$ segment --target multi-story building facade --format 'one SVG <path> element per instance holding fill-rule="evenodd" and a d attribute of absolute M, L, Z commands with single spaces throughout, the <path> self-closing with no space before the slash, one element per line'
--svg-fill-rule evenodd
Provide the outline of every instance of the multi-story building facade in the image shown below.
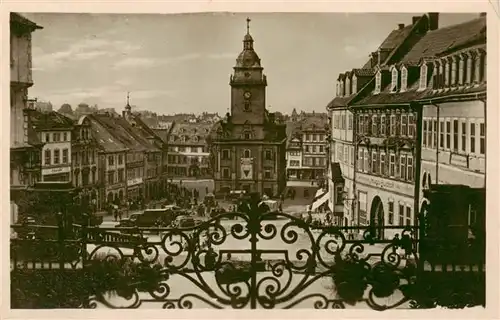
<path fill-rule="evenodd" d="M 42 160 L 41 181 L 46 182 L 52 181 L 66 182 L 70 182 L 72 178 L 71 175 L 71 168 L 72 156 L 71 152 L 72 143 L 71 143 L 74 124 L 72 120 L 56 112 L 43 113 L 37 110 L 29 109 L 27 112 L 40 140 L 44 143 L 42 150 Z"/>
<path fill-rule="evenodd" d="M 99 198 L 101 208 L 105 208 L 112 204 L 123 204 L 126 198 L 128 179 L 126 174 L 126 159 L 130 151 L 127 145 L 119 139 L 111 132 L 116 129 L 109 120 L 110 115 L 102 114 L 93 114 L 85 116 L 91 120 L 92 133 L 100 147 L 98 166 L 99 180 L 101 185 Z"/>
<path fill-rule="evenodd" d="M 42 28 L 33 22 L 16 13 L 10 13 L 10 125 L 10 177 L 11 195 L 13 199 L 16 198 L 17 190 L 24 190 L 29 187 L 41 179 L 41 149 L 43 144 L 34 130 L 26 112 L 28 99 L 28 89 L 33 85 L 32 72 L 32 59 L 31 38 L 34 31 Z"/>
<path fill-rule="evenodd" d="M 100 148 L 97 139 L 92 133 L 92 126 L 91 119 L 86 116 L 81 116 L 75 124 L 72 132 L 71 149 L 72 180 L 74 187 L 78 190 L 82 203 L 88 204 L 93 210 L 97 211 L 101 209 L 101 203 L 99 195 L 104 192 L 100 191 L 101 186 L 99 179 L 99 172 L 98 163 Z"/>
<path fill-rule="evenodd" d="M 388 56 L 380 57 L 381 50 L 372 55 L 374 76 L 367 84 L 348 99 L 347 103 L 354 114 L 355 167 L 354 178 L 355 198 L 357 206 L 355 221 L 358 225 L 389 226 L 404 226 L 416 224 L 423 189 L 430 183 L 450 184 L 457 183 L 472 186 L 484 186 L 484 157 L 481 153 L 481 142 L 485 154 L 485 127 L 484 123 L 486 86 L 484 74 L 485 66 L 486 21 L 484 16 L 463 24 L 438 29 L 438 14 L 430 13 L 414 19 L 409 32 L 399 39 L 412 45 L 397 45 Z M 382 228 L 376 228 L 378 237 L 392 237 L 392 233 Z M 348 81 L 344 79 L 340 86 L 347 86 Z M 449 178 L 439 178 L 440 174 Z"/>
<path fill-rule="evenodd" d="M 286 141 L 286 125 L 276 121 L 274 113 L 269 113 L 265 106 L 267 79 L 263 72 L 260 59 L 253 47 L 254 41 L 248 30 L 243 41 L 243 50 L 237 58 L 234 73 L 230 76 L 231 96 L 231 112 L 227 114 L 224 120 L 215 125 L 210 137 L 211 151 L 211 160 L 213 164 L 215 188 L 216 192 L 224 193 L 230 190 L 245 190 L 274 196 L 282 193 L 286 185 L 286 161 L 285 157 Z"/>
<path fill-rule="evenodd" d="M 174 122 L 170 128 L 167 136 L 169 152 L 168 153 L 168 176 L 174 178 L 212 178 L 212 173 L 210 166 L 210 155 L 206 140 L 207 136 L 209 135 L 213 125 L 212 123 L 200 123 Z"/>

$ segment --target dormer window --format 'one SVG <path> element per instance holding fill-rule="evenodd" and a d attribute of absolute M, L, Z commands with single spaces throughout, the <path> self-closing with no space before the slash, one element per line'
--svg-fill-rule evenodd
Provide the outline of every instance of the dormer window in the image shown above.
<path fill-rule="evenodd" d="M 439 63 L 438 79 L 437 88 L 439 89 L 443 88 L 444 74 L 444 67 L 443 62 L 441 62 Z"/>
<path fill-rule="evenodd" d="M 338 80 L 336 83 L 336 96 L 339 96 L 339 87 L 340 83 Z"/>
<path fill-rule="evenodd" d="M 345 95 L 348 96 L 350 95 L 350 91 L 351 87 L 350 79 L 348 77 L 345 82 Z"/>
<path fill-rule="evenodd" d="M 401 91 L 406 91 L 407 87 L 408 75 L 408 71 L 405 66 L 401 70 Z"/>
<path fill-rule="evenodd" d="M 420 72 L 419 87 L 420 90 L 424 90 L 427 88 L 427 84 L 428 68 L 426 63 L 423 63 L 420 68 Z"/>
<path fill-rule="evenodd" d="M 375 77 L 375 89 L 374 93 L 376 94 L 380 93 L 381 89 L 381 82 L 382 78 L 381 73 L 382 72 L 378 71 Z"/>
<path fill-rule="evenodd" d="M 481 52 L 478 52 L 476 56 L 475 62 L 474 73 L 474 81 L 475 83 L 479 83 L 481 78 L 481 56 L 482 56 Z"/>
<path fill-rule="evenodd" d="M 467 71 L 466 78 L 466 83 L 471 85 L 472 81 L 473 61 L 472 55 L 470 54 L 469 54 L 466 61 L 467 61 L 467 65 L 466 67 Z"/>
<path fill-rule="evenodd" d="M 354 75 L 353 74 L 352 81 L 352 89 L 351 93 L 354 94 L 357 92 L 357 77 Z"/>
<path fill-rule="evenodd" d="M 342 96 L 340 97 L 344 96 L 344 82 L 342 79 L 340 82 L 340 91 L 339 96 Z"/>
<path fill-rule="evenodd" d="M 457 58 L 454 56 L 451 61 L 451 86 L 456 86 L 457 84 Z"/>
<path fill-rule="evenodd" d="M 194 142 L 198 142 L 199 138 L 198 140 L 198 136 L 194 136 L 193 139 Z"/>
<path fill-rule="evenodd" d="M 445 72 L 444 76 L 445 82 L 445 86 L 448 87 L 450 86 L 450 61 L 446 60 L 445 63 Z"/>
<path fill-rule="evenodd" d="M 396 68 L 393 68 L 391 76 L 391 92 L 393 92 L 397 91 L 397 90 L 398 72 Z"/>

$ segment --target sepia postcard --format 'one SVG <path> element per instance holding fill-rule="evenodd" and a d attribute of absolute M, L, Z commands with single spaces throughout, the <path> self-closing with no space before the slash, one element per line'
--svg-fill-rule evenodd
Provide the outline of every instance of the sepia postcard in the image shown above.
<path fill-rule="evenodd" d="M 498 175 L 498 3 L 484 1 L 452 2 L 291 2 L 287 3 L 231 2 L 146 2 L 131 3 L 7 2 L 2 11 L 3 48 L 2 97 L 11 110 L 4 109 L 4 176 L 10 176 L 9 188 L 5 182 L 2 253 L 2 317 L 6 319 L 53 318 L 283 318 L 498 318 L 498 221 L 496 198 Z"/>

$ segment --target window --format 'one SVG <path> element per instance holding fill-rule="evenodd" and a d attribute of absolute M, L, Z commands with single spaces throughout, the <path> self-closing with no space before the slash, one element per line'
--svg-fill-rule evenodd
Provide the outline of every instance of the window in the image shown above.
<path fill-rule="evenodd" d="M 377 115 L 373 115 L 372 118 L 372 135 L 378 135 L 378 119 Z"/>
<path fill-rule="evenodd" d="M 375 88 L 374 93 L 376 94 L 380 93 L 381 89 L 381 72 L 379 72 L 381 71 L 377 72 L 375 79 L 376 80 L 375 84 Z"/>
<path fill-rule="evenodd" d="M 388 223 L 389 225 L 393 225 L 394 223 L 394 203 L 393 201 L 389 201 L 388 206 Z"/>
<path fill-rule="evenodd" d="M 396 134 L 396 117 L 395 115 L 391 115 L 390 118 L 390 135 L 393 136 Z"/>
<path fill-rule="evenodd" d="M 414 115 L 412 114 L 411 113 L 408 117 L 408 135 L 409 137 L 413 137 L 415 132 L 415 128 Z"/>
<path fill-rule="evenodd" d="M 408 131 L 408 120 L 407 115 L 401 115 L 401 134 L 402 136 L 406 136 L 408 134 L 407 129 Z"/>
<path fill-rule="evenodd" d="M 380 135 L 385 135 L 386 133 L 386 117 L 385 115 L 381 115 L 380 120 L 380 129 L 379 131 Z"/>
<path fill-rule="evenodd" d="M 272 169 L 270 168 L 264 168 L 264 178 L 267 179 L 272 179 L 272 175 L 271 173 Z"/>
<path fill-rule="evenodd" d="M 122 165 L 123 163 L 123 155 L 119 154 L 121 155 L 118 155 L 118 165 Z"/>
<path fill-rule="evenodd" d="M 350 80 L 348 77 L 345 82 L 345 95 L 348 95 L 346 96 L 350 95 L 351 86 L 350 81 Z"/>
<path fill-rule="evenodd" d="M 455 57 L 453 57 L 451 63 L 451 86 L 455 86 L 457 81 L 457 61 Z"/>
<path fill-rule="evenodd" d="M 396 68 L 393 68 L 392 72 L 391 87 L 391 91 L 393 92 L 397 91 L 397 90 L 398 72 Z"/>
<path fill-rule="evenodd" d="M 422 145 L 425 147 L 427 147 L 427 131 L 428 129 L 427 124 L 427 120 L 424 120 L 423 123 L 423 130 L 422 141 Z"/>
<path fill-rule="evenodd" d="M 244 158 L 250 158 L 251 156 L 251 151 L 249 149 L 245 149 L 244 152 Z"/>
<path fill-rule="evenodd" d="M 335 204 L 339 205 L 343 204 L 343 195 L 344 189 L 343 191 L 343 186 L 339 185 L 341 186 L 336 186 L 335 191 L 336 191 L 335 196 Z"/>
<path fill-rule="evenodd" d="M 348 146 L 344 146 L 344 154 L 343 152 L 344 162 L 347 163 L 348 163 L 349 159 L 349 150 Z"/>
<path fill-rule="evenodd" d="M 454 151 L 458 151 L 458 140 L 459 134 L 458 129 L 459 131 L 459 125 L 458 120 L 453 120 L 453 149 Z"/>
<path fill-rule="evenodd" d="M 439 133 L 440 139 L 440 144 L 439 142 L 440 148 L 444 148 L 444 122 L 442 121 L 440 121 L 440 135 Z"/>
<path fill-rule="evenodd" d="M 458 76 L 458 83 L 459 85 L 463 85 L 464 83 L 464 76 L 465 68 L 464 70 L 465 64 L 465 60 L 463 56 L 461 56 L 459 61 Z"/>
<path fill-rule="evenodd" d="M 427 88 L 427 82 L 428 68 L 426 64 L 423 64 L 420 69 L 419 90 L 423 90 Z"/>
<path fill-rule="evenodd" d="M 481 53 L 479 53 L 476 57 L 475 62 L 474 60 L 475 65 L 474 70 L 474 82 L 478 83 L 479 81 L 480 83 L 481 75 Z"/>
<path fill-rule="evenodd" d="M 406 68 L 404 66 L 401 70 L 401 91 L 405 91 L 407 87 L 407 82 L 408 72 Z"/>
<path fill-rule="evenodd" d="M 112 155 L 108 156 L 108 165 L 112 166 L 113 164 L 114 166 L 114 157 L 115 156 Z"/>
<path fill-rule="evenodd" d="M 437 81 L 437 88 L 441 89 L 443 86 L 444 67 L 443 63 L 440 62 L 439 65 Z"/>
<path fill-rule="evenodd" d="M 411 212 L 412 211 L 410 206 L 407 206 L 406 209 L 406 225 L 408 226 L 412 225 Z"/>
<path fill-rule="evenodd" d="M 305 152 L 308 153 L 310 152 L 310 147 L 311 146 L 307 145 L 305 147 Z"/>
<path fill-rule="evenodd" d="M 230 178 L 230 169 L 228 168 L 222 168 L 222 177 L 226 179 Z"/>
<path fill-rule="evenodd" d="M 480 154 L 485 154 L 485 146 L 486 148 L 485 141 L 485 125 L 484 123 L 480 123 Z"/>
<path fill-rule="evenodd" d="M 124 180 L 124 169 L 122 168 L 123 169 L 119 169 L 118 172 L 118 182 L 123 182 Z"/>
<path fill-rule="evenodd" d="M 407 180 L 409 181 L 413 181 L 413 157 L 409 155 L 407 157 Z"/>
<path fill-rule="evenodd" d="M 364 172 L 368 172 L 369 170 L 369 154 L 367 150 L 364 150 Z"/>
<path fill-rule="evenodd" d="M 438 140 L 437 142 L 438 136 L 437 132 L 438 130 L 438 124 L 437 120 L 433 120 L 432 137 L 432 147 L 434 148 L 438 148 Z"/>
<path fill-rule="evenodd" d="M 230 158 L 230 150 L 228 149 L 223 149 L 222 152 L 222 159 L 225 160 L 229 160 Z"/>
<path fill-rule="evenodd" d="M 390 177 L 395 177 L 395 154 L 391 153 L 390 156 L 390 160 L 389 173 Z"/>
<path fill-rule="evenodd" d="M 50 133 L 45 133 L 45 142 L 50 142 Z"/>
<path fill-rule="evenodd" d="M 358 170 L 362 172 L 363 170 L 364 172 L 364 154 L 363 150 L 360 149 L 358 152 Z"/>
<path fill-rule="evenodd" d="M 451 149 L 451 123 L 448 119 L 446 122 L 446 149 Z"/>
<path fill-rule="evenodd" d="M 404 225 L 404 221 L 405 215 L 404 217 L 405 211 L 404 213 L 405 209 L 405 208 L 403 204 L 399 204 L 399 225 L 402 226 Z"/>
<path fill-rule="evenodd" d="M 339 115 L 335 115 L 334 118 L 334 129 L 338 129 L 339 127 Z M 307 142 L 308 138 L 306 134 L 306 139 L 305 139 Z"/>
<path fill-rule="evenodd" d="M 471 84 L 472 82 L 473 62 L 472 64 L 472 62 L 473 60 L 471 56 L 468 56 L 467 59 L 467 64 L 466 68 L 467 70 L 467 75 L 466 80 L 467 84 Z"/>
<path fill-rule="evenodd" d="M 53 133 L 53 138 L 54 142 L 59 142 L 60 140 L 60 133 Z"/>
<path fill-rule="evenodd" d="M 370 134 L 370 119 L 369 115 L 365 115 L 364 123 L 365 125 L 365 129 L 364 127 L 365 134 Z"/>
<path fill-rule="evenodd" d="M 428 147 L 431 147 L 432 145 L 432 121 L 430 120 L 428 120 L 427 133 L 427 143 Z"/>
<path fill-rule="evenodd" d="M 350 164 L 353 165 L 354 165 L 354 147 L 351 146 L 350 149 Z"/>
<path fill-rule="evenodd" d="M 377 152 L 373 151 L 372 154 L 372 172 L 374 173 L 378 173 L 378 169 L 377 160 L 378 156 Z"/>
<path fill-rule="evenodd" d="M 471 153 L 475 153 L 475 144 L 476 140 L 475 138 L 476 132 L 475 127 L 475 123 L 471 123 L 470 126 L 470 151 Z"/>
<path fill-rule="evenodd" d="M 355 76 L 353 76 L 352 81 L 352 94 L 355 94 L 357 91 L 357 77 Z"/>
<path fill-rule="evenodd" d="M 359 210 L 358 215 L 359 218 L 358 223 L 360 225 L 366 225 L 367 223 L 367 195 L 365 192 L 359 191 L 358 194 L 358 206 Z"/>
<path fill-rule="evenodd" d="M 359 118 L 358 123 L 358 131 L 360 134 L 364 134 L 364 118 L 361 114 L 358 118 Z"/>
<path fill-rule="evenodd" d="M 59 149 L 55 149 L 54 152 L 54 164 L 59 164 L 60 162 L 60 151 Z"/>
<path fill-rule="evenodd" d="M 265 153 L 265 159 L 268 160 L 272 160 L 272 154 L 271 150 L 266 150 Z"/>
<path fill-rule="evenodd" d="M 112 185 L 113 183 L 114 185 L 115 178 L 114 180 L 115 176 L 114 173 L 115 173 L 114 171 L 110 171 L 109 173 L 108 171 L 108 184 Z"/>
<path fill-rule="evenodd" d="M 245 132 L 244 135 L 244 139 L 246 140 L 250 140 L 251 138 L 251 133 L 247 132 Z"/>
<path fill-rule="evenodd" d="M 322 145 L 319 146 L 319 151 L 320 153 L 324 153 L 324 146 Z"/>
<path fill-rule="evenodd" d="M 346 129 L 347 125 L 346 119 L 346 115 L 344 114 L 341 119 L 343 120 L 341 120 L 342 122 L 341 127 L 342 129 Z"/>
<path fill-rule="evenodd" d="M 381 153 L 380 156 L 380 173 L 381 175 L 385 175 L 386 174 L 385 165 L 385 153 Z"/>
<path fill-rule="evenodd" d="M 406 180 L 407 178 L 406 172 L 407 174 L 406 167 L 406 155 L 400 155 L 400 177 L 402 180 Z"/>
<path fill-rule="evenodd" d="M 311 136 L 312 135 L 308 134 L 306 136 L 306 141 L 311 141 Z"/>
<path fill-rule="evenodd" d="M 445 75 L 444 73 L 445 79 L 445 85 L 447 88 L 450 84 L 450 63 L 451 62 L 447 61 L 445 63 Z"/>
<path fill-rule="evenodd" d="M 62 152 L 62 162 L 63 164 L 67 164 L 69 162 L 68 157 L 68 149 L 63 149 Z"/>
<path fill-rule="evenodd" d="M 467 127 L 465 122 L 462 122 L 461 125 L 461 151 L 466 152 L 466 133 Z"/>
<path fill-rule="evenodd" d="M 353 115 L 349 115 L 348 118 L 349 123 L 348 124 L 348 130 L 352 130 L 353 128 Z"/>
<path fill-rule="evenodd" d="M 44 158 L 45 165 L 50 165 L 51 163 L 51 150 L 45 150 L 44 155 L 45 160 Z"/>

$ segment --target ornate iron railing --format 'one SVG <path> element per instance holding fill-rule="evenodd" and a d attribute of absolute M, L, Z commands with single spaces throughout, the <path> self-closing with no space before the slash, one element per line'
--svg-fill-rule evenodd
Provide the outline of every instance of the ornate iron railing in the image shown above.
<path fill-rule="evenodd" d="M 32 235 L 26 238 L 18 227 L 18 239 L 11 239 L 11 259 L 13 272 L 22 272 L 27 269 L 55 268 L 76 271 L 85 287 L 80 307 L 91 308 L 102 306 L 113 308 L 161 307 L 166 308 L 290 308 L 297 307 L 329 308 L 366 307 L 378 310 L 409 307 L 427 292 L 428 286 L 418 281 L 427 272 L 418 257 L 417 227 L 384 227 L 384 232 L 380 234 L 380 228 L 366 227 L 312 227 L 301 219 L 282 213 L 253 214 L 237 213 L 225 213 L 190 228 L 106 228 L 75 226 L 71 232 L 60 230 L 52 240 Z M 49 266 L 39 267 L 39 262 L 49 262 Z M 423 306 L 432 306 L 432 300 Z"/>

